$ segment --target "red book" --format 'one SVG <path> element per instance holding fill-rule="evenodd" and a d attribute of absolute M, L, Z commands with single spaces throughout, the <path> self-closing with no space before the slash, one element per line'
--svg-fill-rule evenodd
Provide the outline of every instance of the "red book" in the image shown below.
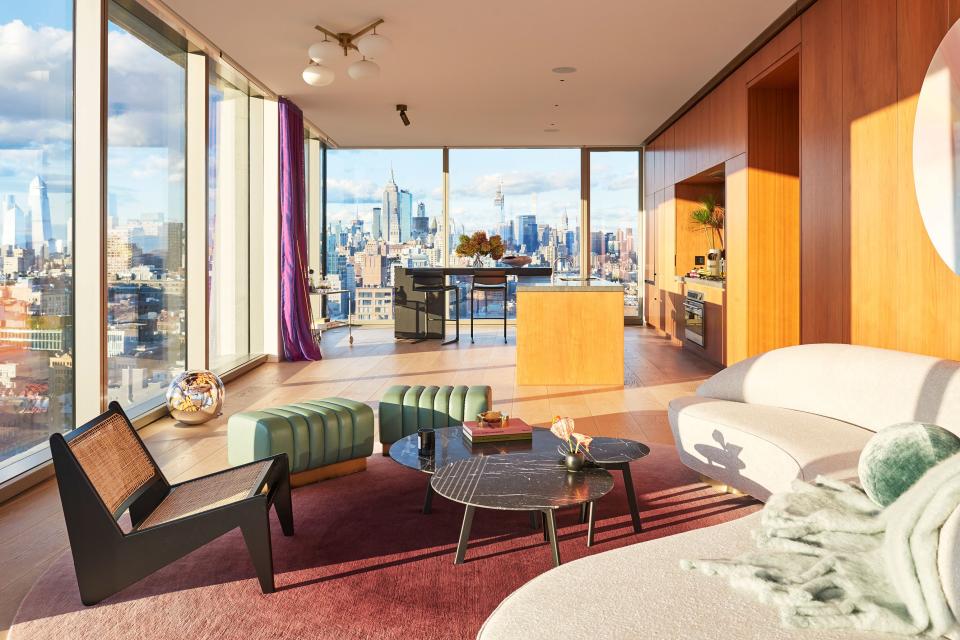
<path fill-rule="evenodd" d="M 477 421 L 468 421 L 463 423 L 463 432 L 466 437 L 474 442 L 486 441 L 532 439 L 532 427 L 520 418 L 511 417 L 507 423 L 501 426 L 481 426 Z"/>

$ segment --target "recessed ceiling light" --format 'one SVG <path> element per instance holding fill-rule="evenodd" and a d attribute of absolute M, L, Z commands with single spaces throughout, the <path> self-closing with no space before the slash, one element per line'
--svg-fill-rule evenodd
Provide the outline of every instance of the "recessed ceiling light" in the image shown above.
<path fill-rule="evenodd" d="M 560 131 L 558 128 L 545 128 L 543 131 L 547 133 L 556 133 Z"/>
<path fill-rule="evenodd" d="M 554 104 L 553 106 L 556 108 L 560 107 L 559 106 L 559 104 Z"/>
<path fill-rule="evenodd" d="M 563 74 L 567 74 L 574 73 L 578 70 L 574 67 L 570 66 L 559 66 L 561 67 L 556 67 L 552 69 L 552 73 Z"/>

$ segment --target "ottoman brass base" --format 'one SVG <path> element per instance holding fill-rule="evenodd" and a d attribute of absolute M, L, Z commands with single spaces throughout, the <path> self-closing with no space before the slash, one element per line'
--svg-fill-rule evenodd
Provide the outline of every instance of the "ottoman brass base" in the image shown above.
<path fill-rule="evenodd" d="M 357 458 L 297 473 L 290 474 L 291 487 L 298 487 L 324 480 L 335 478 L 363 471 L 367 469 L 366 458 Z"/>

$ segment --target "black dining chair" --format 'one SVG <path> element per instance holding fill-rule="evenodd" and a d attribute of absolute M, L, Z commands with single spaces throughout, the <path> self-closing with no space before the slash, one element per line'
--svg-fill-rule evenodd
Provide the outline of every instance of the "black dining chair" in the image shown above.
<path fill-rule="evenodd" d="M 503 332 L 504 342 L 507 343 L 507 301 L 508 287 L 506 270 L 487 270 L 481 273 L 477 273 L 473 275 L 470 293 L 470 321 L 471 344 L 474 342 L 474 323 L 476 304 L 476 292 L 483 292 L 483 301 L 484 319 L 503 319 Z M 486 315 L 487 305 L 487 294 L 500 292 L 502 299 L 502 305 L 503 313 L 502 317 Z"/>
<path fill-rule="evenodd" d="M 168 482 L 118 403 L 112 401 L 107 411 L 72 432 L 51 435 L 50 447 L 81 599 L 84 605 L 91 606 L 236 528 L 240 528 L 264 594 L 275 591 L 269 517 L 270 506 L 274 506 L 285 537 L 294 533 L 288 461 L 285 453 L 172 485 Z M 130 528 L 121 527 L 120 517 L 129 511 Z"/>
<path fill-rule="evenodd" d="M 441 299 L 441 305 L 443 310 L 439 319 L 441 323 L 441 345 L 447 345 L 459 341 L 460 307 L 459 288 L 455 285 L 446 283 L 443 269 L 420 269 L 413 276 L 412 291 L 425 294 L 425 297 L 421 304 L 424 318 L 424 327 L 421 335 L 419 320 L 420 308 L 416 313 L 416 322 L 415 333 L 418 337 L 413 343 L 423 342 L 429 338 L 429 323 L 428 302 L 431 295 L 439 295 Z M 455 300 L 455 338 L 446 341 L 447 307 L 445 296 L 446 292 L 453 292 Z"/>

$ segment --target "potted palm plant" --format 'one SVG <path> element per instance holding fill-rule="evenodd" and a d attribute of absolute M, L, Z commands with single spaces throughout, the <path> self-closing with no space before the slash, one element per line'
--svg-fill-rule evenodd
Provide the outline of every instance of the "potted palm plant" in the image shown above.
<path fill-rule="evenodd" d="M 725 249 L 723 235 L 725 212 L 724 206 L 720 205 L 712 194 L 707 194 L 699 203 L 699 207 L 690 213 L 690 221 L 693 226 L 711 234 L 712 250 L 717 250 L 722 254 Z"/>

